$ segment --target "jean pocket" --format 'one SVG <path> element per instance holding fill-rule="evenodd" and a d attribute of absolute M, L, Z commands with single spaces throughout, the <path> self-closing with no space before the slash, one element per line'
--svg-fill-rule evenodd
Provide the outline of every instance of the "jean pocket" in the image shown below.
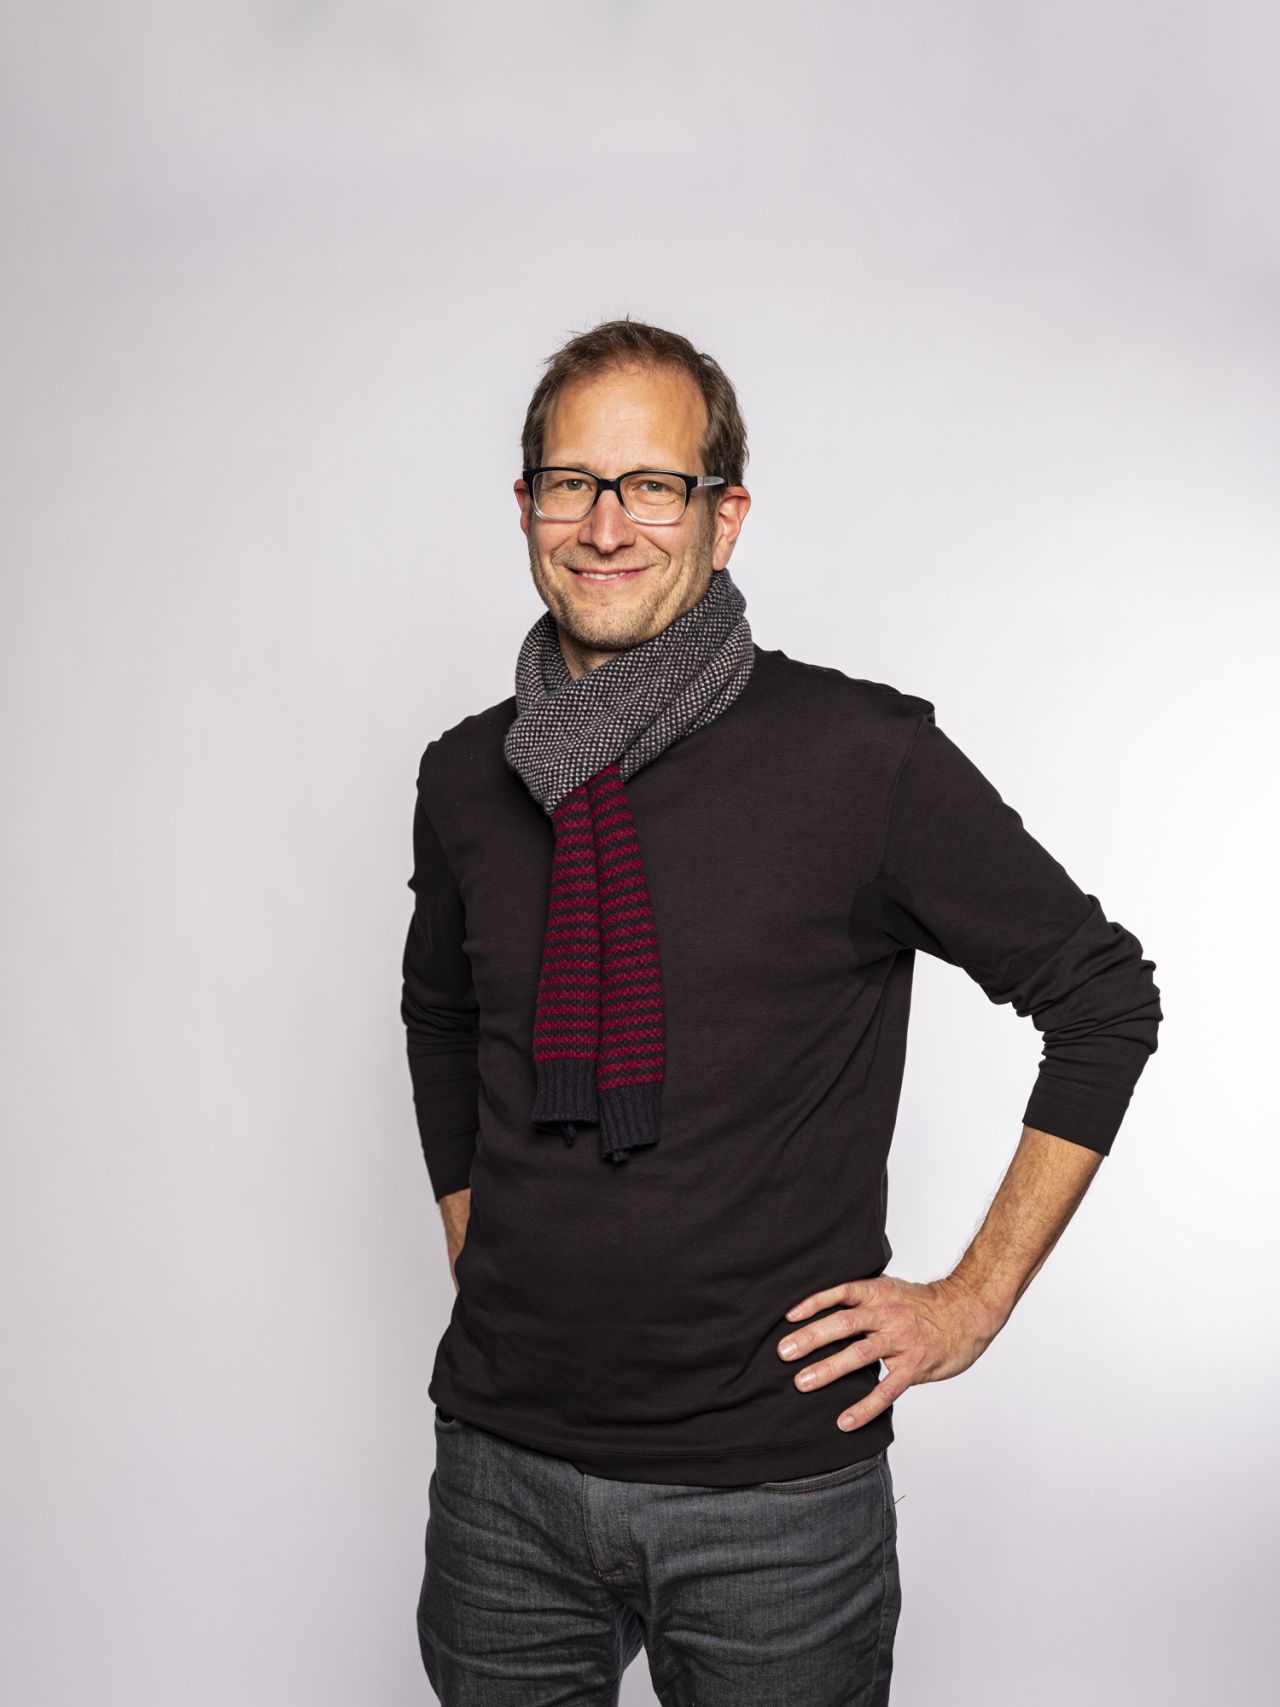
<path fill-rule="evenodd" d="M 460 1419 L 437 1406 L 435 1414 L 435 1427 L 438 1432 L 445 1433 L 452 1433 L 461 1431 L 464 1425 Z"/>
<path fill-rule="evenodd" d="M 833 1471 L 795 1479 L 756 1484 L 757 1490 L 777 1494 L 790 1495 L 821 1491 L 860 1479 L 875 1470 L 883 1461 L 885 1454 L 881 1453 Z"/>

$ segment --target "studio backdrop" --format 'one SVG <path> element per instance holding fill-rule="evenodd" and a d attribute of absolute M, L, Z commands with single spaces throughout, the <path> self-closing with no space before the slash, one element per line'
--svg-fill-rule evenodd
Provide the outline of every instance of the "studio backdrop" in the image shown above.
<path fill-rule="evenodd" d="M 537 612 L 513 497 L 521 417 L 541 361 L 570 331 L 625 312 L 683 331 L 733 376 L 751 429 L 753 510 L 733 565 L 759 644 L 918 694 L 1043 841 L 1157 960 L 1168 1021 L 1118 1142 L 1070 1232 L 989 1354 L 963 1379 L 906 1395 L 894 1450 L 905 1594 L 894 1702 L 961 1707 L 1258 1707 L 1275 1699 L 1275 844 L 1273 696 L 1280 527 L 1279 13 L 1263 0 L 865 0 L 435 4 L 435 0 L 6 0 L 0 8 L 3 235 L 3 1030 L 4 1495 L 1 1692 L 16 1707 L 398 1707 L 427 1701 L 412 1626 L 432 1452 L 427 1377 L 453 1293 L 414 1127 L 397 1010 L 417 759 L 439 731 L 509 694 L 517 644 Z M 926 1279 L 956 1259 L 1015 1145 L 1039 1039 L 949 966 L 922 961 L 890 1188 L 895 1272 Z M 627 1675 L 625 1702 L 652 1701 L 642 1664 Z"/>

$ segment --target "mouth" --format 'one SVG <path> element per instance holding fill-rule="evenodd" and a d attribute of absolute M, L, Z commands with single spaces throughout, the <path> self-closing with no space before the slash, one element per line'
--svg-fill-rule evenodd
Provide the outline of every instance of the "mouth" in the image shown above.
<path fill-rule="evenodd" d="M 603 570 L 597 569 L 582 569 L 565 565 L 566 570 L 581 581 L 601 585 L 626 582 L 646 572 L 650 566 L 646 565 Z"/>

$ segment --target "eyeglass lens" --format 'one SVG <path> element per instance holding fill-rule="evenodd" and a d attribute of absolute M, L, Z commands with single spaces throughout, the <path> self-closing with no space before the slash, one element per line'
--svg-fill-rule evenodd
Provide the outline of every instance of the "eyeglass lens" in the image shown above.
<path fill-rule="evenodd" d="M 625 477 L 621 482 L 622 506 L 634 520 L 673 522 L 679 519 L 686 507 L 686 488 L 683 479 L 655 471 L 637 471 Z M 581 519 L 587 515 L 596 499 L 598 483 L 593 477 L 580 471 L 554 469 L 542 471 L 533 478 L 533 497 L 538 512 L 547 518 L 568 521 Z"/>

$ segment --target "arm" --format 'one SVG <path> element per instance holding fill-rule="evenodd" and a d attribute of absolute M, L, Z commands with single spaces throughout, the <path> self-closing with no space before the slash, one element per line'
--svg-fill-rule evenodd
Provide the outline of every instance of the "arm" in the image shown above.
<path fill-rule="evenodd" d="M 788 1321 L 803 1322 L 820 1310 L 837 1311 L 782 1339 L 778 1353 L 789 1362 L 854 1333 L 867 1336 L 796 1375 L 797 1387 L 816 1391 L 844 1373 L 885 1360 L 887 1373 L 876 1389 L 838 1418 L 842 1429 L 861 1427 L 914 1383 L 948 1378 L 970 1366 L 996 1335 L 1065 1228 L 1115 1137 L 1140 1071 L 1156 1042 L 1158 993 L 1136 937 L 1107 920 L 1096 900 L 1083 894 L 979 773 L 930 723 L 924 723 L 901 769 L 889 816 L 880 871 L 854 898 L 850 934 L 863 964 L 887 953 L 919 949 L 963 967 L 996 1003 L 1010 1003 L 1044 1034 L 1044 1053 L 1018 1150 L 977 1236 L 951 1275 L 923 1286 L 887 1277 L 826 1286 L 789 1309 Z"/>
<path fill-rule="evenodd" d="M 478 1127 L 479 1099 L 479 1018 L 470 965 L 465 950 L 465 915 L 457 883 L 431 821 L 420 801 L 414 826 L 415 870 L 411 885 L 417 899 L 405 949 L 402 1009 L 419 1131 L 432 1185 L 444 1219 L 451 1274 L 462 1247 L 470 1204 L 469 1180 Z"/>
<path fill-rule="evenodd" d="M 915 1384 L 946 1379 L 966 1370 L 995 1338 L 1070 1221 L 1103 1159 L 1099 1153 L 1026 1126 L 1017 1151 L 978 1233 L 951 1275 L 931 1283 L 915 1284 L 886 1276 L 839 1285 L 806 1298 L 786 1313 L 788 1321 L 801 1322 L 821 1310 L 834 1311 L 781 1341 L 778 1354 L 791 1362 L 833 1341 L 865 1336 L 827 1359 L 808 1365 L 796 1375 L 796 1386 L 805 1392 L 818 1389 L 850 1371 L 884 1360 L 887 1372 L 874 1391 L 838 1419 L 838 1427 L 848 1430 L 863 1426 Z"/>

